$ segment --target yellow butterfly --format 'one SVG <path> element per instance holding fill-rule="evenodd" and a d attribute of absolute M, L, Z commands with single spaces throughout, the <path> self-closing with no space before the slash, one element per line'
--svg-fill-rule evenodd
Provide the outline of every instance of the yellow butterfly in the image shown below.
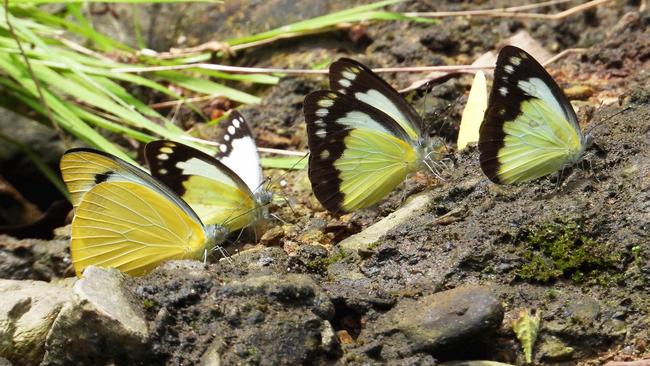
<path fill-rule="evenodd" d="M 487 105 L 487 88 L 485 74 L 479 70 L 476 74 L 473 81 L 465 108 L 463 112 L 459 129 L 457 144 L 458 150 L 463 150 L 468 144 L 477 142 L 479 139 L 479 131 Z"/>
<path fill-rule="evenodd" d="M 86 148 L 69 149 L 62 157 L 60 166 L 63 178 L 70 192 L 75 210 L 75 215 L 72 223 L 71 246 L 72 259 L 76 274 L 80 277 L 87 266 L 94 266 L 117 269 L 134 276 L 145 274 L 164 261 L 175 259 L 199 259 L 217 245 L 225 240 L 228 231 L 220 225 L 204 225 L 194 211 L 177 195 L 150 175 L 112 155 Z"/>
<path fill-rule="evenodd" d="M 309 161 L 309 176 L 315 196 L 326 209 L 334 213 L 350 212 L 373 205 L 383 198 L 405 179 L 408 174 L 419 170 L 424 166 L 434 169 L 431 157 L 431 140 L 424 130 L 423 120 L 396 90 L 365 66 L 351 59 L 342 58 L 329 66 L 330 90 L 320 90 L 307 95 L 304 101 L 304 114 L 306 122 L 310 154 Z"/>
<path fill-rule="evenodd" d="M 494 77 L 494 81 L 485 117 L 480 129 L 479 147 L 481 169 L 494 183 L 509 184 L 524 182 L 550 174 L 579 161 L 592 141 L 590 136 L 583 134 L 578 123 L 577 117 L 570 103 L 560 88 L 545 70 L 531 55 L 514 46 L 506 46 L 499 52 Z"/>

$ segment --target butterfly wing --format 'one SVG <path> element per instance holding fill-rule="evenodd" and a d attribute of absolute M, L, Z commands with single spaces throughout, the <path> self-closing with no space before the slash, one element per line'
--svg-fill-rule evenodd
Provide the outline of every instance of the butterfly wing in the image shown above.
<path fill-rule="evenodd" d="M 308 95 L 304 102 L 304 114 L 306 119 L 310 153 L 309 164 L 309 176 L 314 194 L 327 210 L 337 213 L 349 212 L 375 204 L 402 182 L 408 173 L 419 169 L 421 158 L 421 151 L 412 144 L 408 134 L 390 116 L 368 104 L 362 103 L 350 96 L 331 91 L 317 91 Z"/>
<path fill-rule="evenodd" d="M 63 179 L 70 193 L 73 206 L 77 207 L 81 201 L 84 194 L 98 184 L 103 182 L 126 181 L 134 182 L 149 186 L 159 192 L 178 205 L 189 209 L 186 204 L 165 186 L 140 169 L 110 154 L 89 148 L 74 148 L 66 151 L 60 160 L 60 168 Z"/>
<path fill-rule="evenodd" d="M 470 143 L 478 142 L 479 136 L 479 129 L 485 113 L 488 98 L 487 93 L 487 88 L 485 74 L 479 70 L 476 74 L 472 84 L 466 105 L 462 115 L 457 142 L 457 146 L 458 150 L 462 150 Z"/>
<path fill-rule="evenodd" d="M 507 184 L 528 181 L 555 172 L 567 164 L 576 162 L 585 150 L 585 139 L 579 127 L 575 112 L 563 92 L 543 67 L 526 52 L 514 46 L 506 46 L 500 51 L 495 71 L 493 88 L 491 92 L 485 117 L 480 130 L 479 146 L 481 167 L 485 174 L 494 182 Z"/>
<path fill-rule="evenodd" d="M 107 181 L 98 184 L 84 194 L 76 210 L 72 225 L 71 255 L 76 274 L 80 277 L 84 269 L 90 265 L 115 268 L 132 275 L 140 275 L 145 274 L 163 261 L 174 259 L 199 258 L 206 247 L 206 236 L 203 226 L 199 220 L 152 186 L 129 181 Z"/>
<path fill-rule="evenodd" d="M 252 192 L 256 192 L 262 185 L 263 181 L 260 159 L 254 137 L 251 129 L 249 125 L 242 115 L 238 111 L 233 110 L 227 119 L 221 122 L 219 126 L 221 127 L 220 136 L 217 141 L 220 143 L 215 157 L 237 174 L 246 184 Z"/>
<path fill-rule="evenodd" d="M 329 71 L 329 77 L 330 89 L 348 95 L 381 111 L 397 122 L 408 135 L 411 140 L 417 140 L 422 136 L 423 126 L 422 120 L 413 107 L 404 100 L 394 88 L 364 65 L 351 59 L 342 58 L 331 64 Z"/>
<path fill-rule="evenodd" d="M 247 227 L 256 220 L 259 213 L 259 209 L 251 191 L 245 182 L 229 168 L 211 156 L 188 146 L 175 142 L 163 140 L 157 140 L 147 144 L 145 148 L 145 156 L 152 175 L 160 180 L 185 200 L 198 215 L 205 224 L 217 224 L 225 226 L 228 230 L 232 231 Z"/>

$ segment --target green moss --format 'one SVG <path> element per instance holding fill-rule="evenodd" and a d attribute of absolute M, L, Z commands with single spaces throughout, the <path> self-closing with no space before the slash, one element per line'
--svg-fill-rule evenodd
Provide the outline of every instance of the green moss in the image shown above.
<path fill-rule="evenodd" d="M 378 240 L 374 242 L 369 244 L 367 247 L 367 250 L 371 251 L 374 250 L 379 247 L 380 243 L 380 241 Z"/>
<path fill-rule="evenodd" d="M 622 257 L 609 245 L 600 243 L 586 235 L 583 229 L 579 224 L 571 222 L 569 223 L 554 223 L 543 226 L 530 231 L 525 235 L 521 255 L 526 261 L 517 271 L 518 277 L 526 281 L 546 283 L 557 279 L 564 278 L 580 283 L 590 280 L 595 280 L 598 284 L 607 285 L 620 280 L 620 274 L 617 269 Z"/>
<path fill-rule="evenodd" d="M 321 258 L 315 259 L 311 261 L 306 262 L 305 265 L 308 268 L 310 272 L 320 273 L 324 273 L 330 265 L 343 259 L 347 257 L 347 253 L 340 249 L 337 252 L 325 258 Z"/>
<path fill-rule="evenodd" d="M 143 307 L 146 309 L 150 309 L 156 306 L 156 302 L 150 299 L 144 299 L 143 303 Z"/>

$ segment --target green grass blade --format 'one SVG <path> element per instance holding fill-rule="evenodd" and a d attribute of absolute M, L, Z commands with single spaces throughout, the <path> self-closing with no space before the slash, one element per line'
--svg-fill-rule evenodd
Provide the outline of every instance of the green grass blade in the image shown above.
<path fill-rule="evenodd" d="M 291 169 L 298 170 L 305 169 L 307 165 L 308 158 L 302 157 L 269 157 L 265 158 L 261 158 L 261 165 L 266 168 L 273 168 L 289 170 Z"/>
<path fill-rule="evenodd" d="M 260 98 L 256 96 L 207 80 L 190 76 L 176 71 L 159 71 L 154 74 L 177 85 L 195 92 L 202 93 L 214 96 L 223 96 L 238 102 L 248 104 L 256 104 L 260 102 Z"/>

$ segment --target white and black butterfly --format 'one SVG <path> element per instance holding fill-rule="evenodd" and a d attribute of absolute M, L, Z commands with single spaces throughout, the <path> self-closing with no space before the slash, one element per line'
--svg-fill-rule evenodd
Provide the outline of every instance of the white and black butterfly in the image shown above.
<path fill-rule="evenodd" d="M 424 132 L 423 121 L 413 108 L 391 86 L 365 66 L 351 59 L 342 58 L 330 65 L 329 72 L 330 89 L 313 92 L 306 97 L 304 103 L 304 114 L 306 119 L 310 153 L 309 164 L 309 176 L 315 196 L 327 210 L 338 213 L 349 212 L 375 204 L 402 182 L 409 173 L 420 170 L 423 165 L 433 169 L 430 157 L 430 139 Z"/>
<path fill-rule="evenodd" d="M 145 155 L 152 175 L 166 184 L 188 203 L 205 223 L 218 223 L 233 231 L 250 226 L 266 215 L 266 207 L 273 195 L 263 187 L 264 182 L 257 148 L 250 127 L 240 113 L 233 111 L 226 120 L 222 121 L 217 153 L 214 157 L 188 146 L 173 141 L 159 140 L 148 143 L 145 148 Z"/>
<path fill-rule="evenodd" d="M 514 46 L 506 46 L 499 53 L 495 70 L 493 87 L 491 91 L 485 116 L 480 129 L 479 138 L 480 161 L 482 170 L 493 182 L 507 184 L 523 182 L 544 176 L 578 162 L 591 142 L 590 136 L 582 133 L 575 113 L 570 103 L 560 88 L 546 71 L 531 55 Z"/>

